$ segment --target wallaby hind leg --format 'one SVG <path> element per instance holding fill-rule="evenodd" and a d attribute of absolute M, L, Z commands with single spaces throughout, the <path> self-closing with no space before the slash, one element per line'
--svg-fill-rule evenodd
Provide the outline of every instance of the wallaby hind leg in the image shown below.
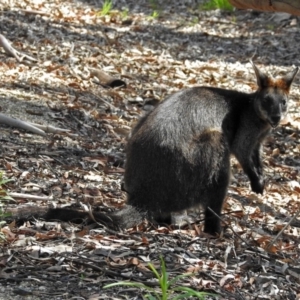
<path fill-rule="evenodd" d="M 207 194 L 210 200 L 207 202 L 207 206 L 205 208 L 205 221 L 204 232 L 214 235 L 220 233 L 221 229 L 221 223 L 219 218 L 215 214 L 211 212 L 211 210 L 215 212 L 220 217 L 221 213 L 224 200 L 226 196 L 228 187 L 230 174 L 229 169 L 229 157 L 228 159 L 228 164 L 226 164 L 220 174 L 216 183 L 210 190 L 210 193 Z"/>

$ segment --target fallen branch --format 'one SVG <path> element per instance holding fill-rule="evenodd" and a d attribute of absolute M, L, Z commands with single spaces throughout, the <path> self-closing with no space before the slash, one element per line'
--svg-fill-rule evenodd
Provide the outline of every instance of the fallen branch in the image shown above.
<path fill-rule="evenodd" d="M 42 130 L 24 121 L 10 117 L 7 116 L 1 113 L 0 114 L 0 124 L 4 124 L 15 127 L 23 129 L 34 133 L 42 136 L 46 136 L 46 133 Z"/>
<path fill-rule="evenodd" d="M 13 198 L 18 198 L 32 200 L 33 200 L 50 201 L 54 199 L 51 197 L 40 196 L 27 194 L 19 193 L 9 193 L 9 196 Z"/>
<path fill-rule="evenodd" d="M 54 127 L 50 125 L 44 125 L 32 123 L 28 123 L 31 125 L 44 131 L 44 132 L 51 133 L 67 133 L 71 131 L 68 129 L 66 129 Z"/>
<path fill-rule="evenodd" d="M 2 46 L 4 50 L 7 54 L 16 58 L 18 62 L 20 62 L 25 58 L 26 58 L 31 61 L 37 62 L 37 59 L 36 59 L 25 54 L 21 53 L 12 47 L 10 42 L 1 34 L 0 35 L 0 46 Z"/>
<path fill-rule="evenodd" d="M 252 9 L 262 11 L 281 12 L 285 12 L 294 15 L 300 15 L 300 1 L 298 0 L 284 0 L 286 1 L 280 0 L 229 0 L 230 3 L 234 6 L 240 9 Z"/>
<path fill-rule="evenodd" d="M 15 57 L 20 63 L 21 59 L 18 54 L 18 51 L 17 51 L 12 47 L 10 43 L 4 36 L 0 34 L 0 46 L 2 46 L 5 52 L 9 55 Z"/>

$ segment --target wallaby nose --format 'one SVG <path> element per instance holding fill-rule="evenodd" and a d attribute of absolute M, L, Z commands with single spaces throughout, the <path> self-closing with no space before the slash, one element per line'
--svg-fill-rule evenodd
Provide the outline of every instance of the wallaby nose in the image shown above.
<path fill-rule="evenodd" d="M 271 123 L 270 121 L 272 127 L 276 127 L 279 123 L 281 119 L 281 115 L 273 115 L 272 117 L 271 115 L 271 121 L 270 119 Z"/>

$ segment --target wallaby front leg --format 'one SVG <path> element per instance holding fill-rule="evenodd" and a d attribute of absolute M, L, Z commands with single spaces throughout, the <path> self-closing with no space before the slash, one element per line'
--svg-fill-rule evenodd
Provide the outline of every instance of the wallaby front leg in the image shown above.
<path fill-rule="evenodd" d="M 253 173 L 256 175 L 248 175 L 249 174 L 245 171 L 249 178 L 250 179 L 251 187 L 252 191 L 262 194 L 264 190 L 265 182 L 263 175 L 263 166 L 260 154 L 260 148 L 259 146 L 255 148 L 254 147 L 252 155 L 252 159 Z M 250 177 L 251 176 L 254 178 L 252 180 Z"/>
<path fill-rule="evenodd" d="M 256 142 L 251 139 L 247 139 L 247 135 L 243 135 L 243 139 L 238 139 L 239 142 L 234 146 L 233 152 L 240 164 L 250 180 L 251 188 L 253 192 L 262 194 L 264 190 L 264 184 L 265 186 L 263 175 L 263 167 L 260 156 L 260 145 L 252 147 Z"/>
<path fill-rule="evenodd" d="M 261 151 L 260 146 L 258 146 L 253 149 L 252 158 L 253 164 L 256 171 L 259 176 L 263 176 L 263 166 L 261 156 Z"/>

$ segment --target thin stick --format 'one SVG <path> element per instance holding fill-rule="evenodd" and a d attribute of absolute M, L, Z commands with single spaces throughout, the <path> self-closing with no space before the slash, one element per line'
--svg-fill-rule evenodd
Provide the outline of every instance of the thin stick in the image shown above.
<path fill-rule="evenodd" d="M 9 197 L 10 196 L 13 198 L 19 198 L 31 200 L 36 200 L 49 201 L 54 199 L 51 197 L 40 196 L 20 193 L 9 193 Z"/>
<path fill-rule="evenodd" d="M 14 57 L 20 62 L 25 58 L 26 58 L 31 61 L 37 62 L 37 59 L 34 58 L 26 54 L 22 53 L 21 53 L 12 47 L 10 42 L 6 39 L 6 37 L 0 34 L 0 46 L 2 46 L 6 53 Z"/>
<path fill-rule="evenodd" d="M 222 218 L 209 207 L 206 208 L 213 214 L 223 223 L 228 227 L 231 229 L 235 236 L 236 236 L 241 240 L 247 245 L 249 246 L 248 242 L 236 233 L 232 227 L 223 220 L 222 219 Z"/>
<path fill-rule="evenodd" d="M 21 58 L 19 56 L 18 51 L 13 48 L 8 40 L 1 34 L 0 35 L 0 46 L 2 46 L 5 52 L 11 56 L 15 57 L 19 62 L 21 62 Z"/>
<path fill-rule="evenodd" d="M 1 124 L 5 124 L 11 126 L 12 126 L 26 130 L 42 136 L 46 136 L 46 133 L 42 130 L 24 121 L 7 116 L 1 113 L 0 114 L 0 122 Z"/>
<path fill-rule="evenodd" d="M 299 215 L 300 213 L 300 208 L 297 212 L 289 221 L 280 231 L 274 239 L 270 241 L 266 248 L 267 251 L 271 248 L 283 232 Z"/>
<path fill-rule="evenodd" d="M 29 124 L 42 130 L 49 133 L 67 133 L 71 131 L 69 129 L 65 129 L 59 128 L 49 125 L 44 125 L 32 123 L 30 122 Z"/>

